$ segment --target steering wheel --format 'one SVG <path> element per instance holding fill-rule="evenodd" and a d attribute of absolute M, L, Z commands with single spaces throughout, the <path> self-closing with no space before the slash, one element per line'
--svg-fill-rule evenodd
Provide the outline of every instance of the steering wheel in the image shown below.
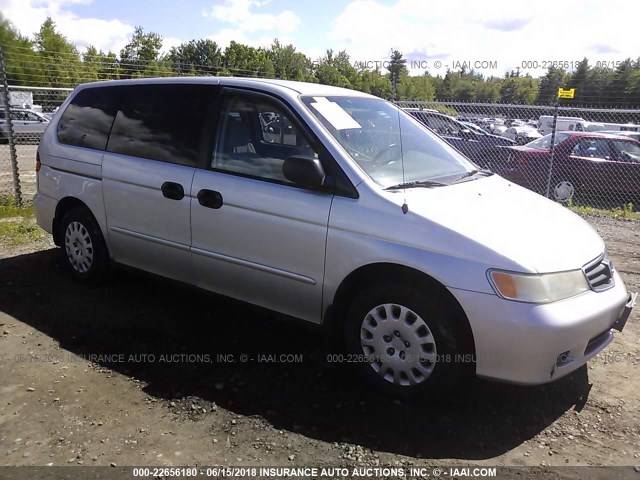
<path fill-rule="evenodd" d="M 395 149 L 400 150 L 400 145 L 396 143 L 393 143 L 388 145 L 379 151 L 372 159 L 372 165 L 376 167 L 384 166 L 397 158 L 392 157 L 390 158 L 385 158 L 385 155 L 389 155 L 388 154 Z"/>

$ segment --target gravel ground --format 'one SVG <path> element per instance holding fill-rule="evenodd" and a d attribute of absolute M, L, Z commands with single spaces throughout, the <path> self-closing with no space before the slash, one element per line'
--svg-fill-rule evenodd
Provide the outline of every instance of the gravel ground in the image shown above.
<path fill-rule="evenodd" d="M 356 382 L 343 368 L 327 363 L 322 342 L 316 331 L 250 306 L 137 272 L 120 271 L 107 286 L 92 288 L 73 283 L 63 272 L 50 241 L 0 249 L 0 465 L 280 465 L 297 466 L 334 464 L 355 466 L 460 465 L 559 466 L 563 465 L 640 466 L 640 307 L 635 310 L 625 329 L 604 352 L 575 373 L 552 384 L 536 387 L 521 387 L 477 380 L 448 398 L 427 402 L 403 402 L 383 397 Z M 640 291 L 640 223 L 592 216 L 588 219 L 605 239 L 610 253 L 629 290 Z"/>

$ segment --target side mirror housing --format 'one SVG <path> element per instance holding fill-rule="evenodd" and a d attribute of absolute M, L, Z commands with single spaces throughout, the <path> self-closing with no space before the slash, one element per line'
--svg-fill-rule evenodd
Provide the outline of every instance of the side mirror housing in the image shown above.
<path fill-rule="evenodd" d="M 296 155 L 287 158 L 284 162 L 283 167 L 283 173 L 285 178 L 294 183 L 308 187 L 318 187 L 323 185 L 325 180 L 325 173 L 323 167 L 318 159 L 306 156 L 300 156 Z"/>

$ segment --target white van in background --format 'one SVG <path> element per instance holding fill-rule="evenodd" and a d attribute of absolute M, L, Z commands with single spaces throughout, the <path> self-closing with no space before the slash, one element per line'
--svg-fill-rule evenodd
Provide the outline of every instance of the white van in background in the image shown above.
<path fill-rule="evenodd" d="M 575 126 L 578 122 L 587 123 L 586 120 L 580 117 L 575 117 L 557 116 L 556 132 L 557 131 L 575 130 Z M 547 134 L 552 133 L 553 128 L 554 116 L 552 115 L 543 115 L 539 117 L 539 132 L 543 135 Z"/>
<path fill-rule="evenodd" d="M 557 119 L 556 131 L 575 131 L 582 132 L 611 131 L 640 131 L 640 125 L 630 123 L 626 124 L 599 122 L 591 122 L 579 117 L 558 116 Z M 539 132 L 543 135 L 551 133 L 553 129 L 553 121 L 554 117 L 551 115 L 543 115 L 539 117 Z"/>

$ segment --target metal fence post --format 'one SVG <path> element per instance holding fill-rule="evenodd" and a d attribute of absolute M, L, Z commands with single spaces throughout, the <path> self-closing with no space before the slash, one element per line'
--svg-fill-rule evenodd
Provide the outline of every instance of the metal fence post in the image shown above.
<path fill-rule="evenodd" d="M 0 94 L 5 114 L 5 123 L 7 130 L 7 137 L 9 146 L 10 158 L 14 189 L 14 200 L 16 204 L 21 205 L 22 203 L 22 196 L 21 192 L 16 150 L 12 121 L 10 111 L 9 98 L 8 83 L 4 58 L 4 53 L 2 47 L 0 47 L 0 73 L 2 77 L 2 86 Z"/>
<path fill-rule="evenodd" d="M 551 181 L 552 177 L 553 166 L 555 145 L 555 141 L 557 122 L 558 113 L 559 107 L 559 100 L 556 100 L 555 104 L 554 113 L 554 117 L 553 121 L 551 137 L 550 154 L 550 160 L 546 191 L 546 197 L 549 198 L 550 196 Z"/>

